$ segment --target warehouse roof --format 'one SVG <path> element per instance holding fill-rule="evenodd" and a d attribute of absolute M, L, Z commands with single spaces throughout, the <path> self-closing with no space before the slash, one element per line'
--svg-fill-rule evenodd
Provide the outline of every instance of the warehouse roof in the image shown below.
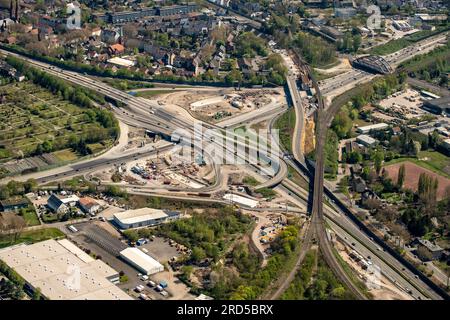
<path fill-rule="evenodd" d="M 100 260 L 95 260 L 67 240 L 48 240 L 29 245 L 25 245 L 3 248 L 0 252 L 0 259 L 22 276 L 26 282 L 35 288 L 40 288 L 43 295 L 49 299 L 56 300 L 83 300 L 87 299 L 110 300 L 129 300 L 132 298 L 107 279 L 119 273 Z M 79 272 L 80 278 L 78 283 L 74 276 Z"/>
<path fill-rule="evenodd" d="M 124 224 L 133 224 L 150 220 L 162 219 L 168 217 L 168 214 L 164 211 L 159 209 L 149 208 L 139 208 L 141 209 L 129 210 L 125 211 L 114 214 L 114 217 Z"/>
<path fill-rule="evenodd" d="M 377 140 L 367 135 L 361 135 L 357 136 L 357 141 L 365 144 L 370 146 L 371 145 L 375 144 L 377 141 Z"/>
<path fill-rule="evenodd" d="M 106 61 L 109 63 L 124 67 L 131 67 L 135 65 L 136 63 L 133 61 L 126 59 L 118 57 L 115 57 L 108 60 Z"/>
<path fill-rule="evenodd" d="M 426 104 L 435 106 L 440 108 L 441 109 L 445 109 L 450 108 L 450 97 L 440 97 L 442 98 L 438 98 L 431 100 L 429 100 L 425 102 Z"/>
<path fill-rule="evenodd" d="M 253 208 L 258 206 L 259 202 L 255 200 L 238 195 L 230 193 L 223 195 L 223 199 L 231 201 L 248 207 Z"/>
<path fill-rule="evenodd" d="M 378 130 L 387 128 L 389 125 L 385 123 L 377 123 L 375 124 L 370 125 L 366 126 L 363 126 L 358 128 L 357 131 L 362 132 L 366 132 L 372 130 Z"/>
<path fill-rule="evenodd" d="M 139 268 L 139 269 L 147 271 L 147 273 L 153 273 L 163 271 L 164 267 L 156 260 L 147 254 L 137 248 L 133 248 L 129 247 L 120 252 L 120 256 L 124 258 Z"/>

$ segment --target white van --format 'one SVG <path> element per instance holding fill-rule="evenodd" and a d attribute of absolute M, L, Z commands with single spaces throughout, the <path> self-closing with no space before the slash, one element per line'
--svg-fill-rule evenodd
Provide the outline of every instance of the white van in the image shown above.
<path fill-rule="evenodd" d="M 143 275 L 139 278 L 143 281 L 146 281 L 150 278 L 146 275 Z"/>

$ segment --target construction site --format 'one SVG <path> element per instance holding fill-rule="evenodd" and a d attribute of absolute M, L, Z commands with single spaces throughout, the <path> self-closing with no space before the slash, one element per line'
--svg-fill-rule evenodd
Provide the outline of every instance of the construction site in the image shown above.
<path fill-rule="evenodd" d="M 158 101 L 162 104 L 167 105 L 173 105 L 184 108 L 195 118 L 210 123 L 217 123 L 223 120 L 246 113 L 257 110 L 264 106 L 279 103 L 283 103 L 284 99 L 284 93 L 280 87 L 275 89 L 249 89 L 243 90 L 223 89 L 213 90 L 180 91 L 160 96 Z"/>
<path fill-rule="evenodd" d="M 156 158 L 151 157 L 111 166 L 103 170 L 97 171 L 92 173 L 89 178 L 109 183 L 112 182 L 121 185 L 145 185 L 151 187 L 173 187 L 197 189 L 207 186 L 214 178 L 214 172 L 212 166 L 201 163 L 187 161 L 181 157 L 175 154 L 167 154 Z"/>

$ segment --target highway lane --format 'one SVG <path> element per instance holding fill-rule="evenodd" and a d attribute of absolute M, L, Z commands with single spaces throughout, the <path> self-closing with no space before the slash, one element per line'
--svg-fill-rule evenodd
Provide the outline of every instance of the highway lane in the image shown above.
<path fill-rule="evenodd" d="M 163 133 L 171 136 L 176 129 L 183 129 L 190 133 L 195 137 L 193 133 L 194 123 L 188 119 L 179 119 L 175 115 L 168 112 L 162 107 L 156 103 L 146 99 L 134 97 L 110 86 L 82 75 L 76 72 L 64 70 L 60 68 L 13 53 L 4 50 L 0 50 L 1 53 L 18 57 L 37 67 L 49 73 L 79 85 L 84 86 L 114 99 L 126 105 L 124 108 L 113 108 L 113 110 L 121 121 L 129 125 L 146 128 Z M 235 156 L 245 163 L 249 163 L 260 169 L 263 174 L 273 178 L 275 186 L 280 178 L 279 170 L 273 174 L 271 169 L 265 168 L 257 165 L 257 159 L 245 159 L 238 153 L 233 151 Z M 203 128 L 210 129 L 218 129 L 215 131 L 210 131 L 213 137 L 210 142 L 216 144 L 224 139 L 220 127 L 199 121 Z M 269 158 L 273 168 L 278 169 L 283 167 L 280 163 L 281 159 L 276 156 Z M 242 147 L 251 149 L 257 148 L 257 144 L 251 143 Z M 220 146 L 227 150 L 228 146 L 221 143 Z M 238 140 L 237 144 L 242 146 L 242 142 Z M 205 141 L 199 141 L 200 144 Z"/>
<path fill-rule="evenodd" d="M 320 83 L 321 92 L 325 95 L 330 96 L 335 96 L 346 91 L 359 84 L 370 81 L 372 79 L 377 76 L 368 72 L 356 69 L 350 71 L 322 81 Z M 394 68 L 403 62 L 417 55 L 426 53 L 432 50 L 447 38 L 448 32 L 440 35 L 420 41 L 413 45 L 400 50 L 394 53 L 383 56 L 384 59 L 391 64 Z"/>
<path fill-rule="evenodd" d="M 399 270 L 406 274 L 410 283 L 416 283 L 416 286 L 420 288 L 422 292 L 426 292 L 428 296 L 438 299 L 441 297 L 437 294 L 422 281 L 415 280 L 415 275 L 406 268 L 392 256 L 384 252 L 380 253 L 386 261 L 388 261 Z M 319 155 L 316 150 L 316 156 L 319 159 L 316 163 L 316 174 L 318 170 L 320 170 L 319 175 L 315 174 L 314 184 L 317 184 L 323 188 L 314 189 L 314 201 L 316 204 L 316 208 L 313 207 L 313 210 L 321 210 L 323 213 L 323 205 L 319 199 L 323 199 L 323 189 L 327 187 L 323 183 L 323 170 L 318 169 L 322 166 L 323 169 L 323 153 L 319 153 Z M 326 128 L 318 136 L 317 147 L 319 151 L 323 150 L 323 146 L 325 142 L 326 130 L 331 122 L 335 113 L 337 112 L 338 107 L 334 105 L 332 109 L 328 109 L 326 114 L 319 118 L 319 122 L 320 128 Z M 345 230 L 352 230 L 352 232 L 357 233 L 360 238 L 360 241 L 366 245 L 371 245 L 372 241 L 366 234 L 362 233 L 354 223 L 344 215 L 342 215 L 339 222 L 341 226 L 344 226 Z M 289 163 L 299 172 L 303 171 L 304 168 L 298 167 L 297 163 Z"/>
<path fill-rule="evenodd" d="M 381 249 L 356 226 L 350 221 L 346 217 L 338 208 L 332 208 L 325 205 L 324 210 L 325 220 L 330 228 L 332 230 L 338 234 L 342 235 L 342 240 L 346 240 L 350 246 L 358 249 L 357 251 L 363 254 L 364 257 L 370 256 L 374 262 L 381 267 L 381 272 L 387 275 L 389 279 L 392 279 L 403 286 L 403 288 L 410 288 L 412 291 L 411 295 L 416 298 L 425 299 L 429 296 L 439 300 L 439 296 L 435 295 L 431 289 L 414 276 L 415 275 L 403 267 L 397 260 Z M 290 195 L 294 197 L 300 202 L 307 203 L 307 192 L 294 184 L 282 184 Z M 426 295 L 422 293 L 424 291 Z"/>
<path fill-rule="evenodd" d="M 101 88 L 97 90 L 101 91 L 100 92 L 104 91 L 105 92 L 109 92 L 105 89 Z M 121 97 L 119 98 L 124 100 L 122 101 L 128 101 L 126 100 L 130 97 L 124 98 L 125 97 Z M 147 106 L 143 106 L 139 104 L 138 107 L 140 108 L 145 107 L 143 108 L 147 108 Z M 132 122 L 134 122 L 133 120 Z"/>

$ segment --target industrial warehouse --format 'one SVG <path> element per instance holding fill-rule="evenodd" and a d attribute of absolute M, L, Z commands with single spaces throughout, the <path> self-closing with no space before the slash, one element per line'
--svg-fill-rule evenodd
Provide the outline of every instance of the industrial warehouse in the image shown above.
<path fill-rule="evenodd" d="M 126 229 L 143 227 L 150 226 L 155 226 L 162 223 L 177 219 L 180 217 L 180 213 L 175 211 L 162 210 L 150 208 L 142 208 L 134 210 L 130 210 L 114 214 L 114 221 L 120 229 Z"/>
<path fill-rule="evenodd" d="M 100 260 L 96 260 L 65 239 L 60 241 L 52 240 L 43 241 L 30 245 L 21 245 L 0 250 L 0 259 L 19 274 L 28 284 L 29 288 L 34 291 L 38 288 L 47 299 L 56 300 L 131 300 L 133 299 L 115 285 L 119 280 L 119 273 Z"/>
<path fill-rule="evenodd" d="M 163 271 L 164 267 L 157 261 L 147 254 L 137 248 L 127 248 L 120 252 L 120 257 L 130 264 L 145 275 L 151 275 Z"/>

